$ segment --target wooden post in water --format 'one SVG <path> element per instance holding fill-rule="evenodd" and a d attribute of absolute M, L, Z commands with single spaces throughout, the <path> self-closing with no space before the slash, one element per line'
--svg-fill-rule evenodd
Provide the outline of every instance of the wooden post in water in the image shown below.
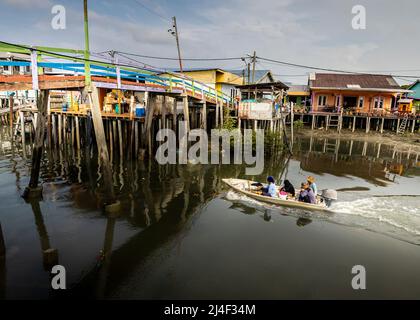
<path fill-rule="evenodd" d="M 369 115 L 366 119 L 366 133 L 369 133 L 370 129 L 370 119 Z"/>
<path fill-rule="evenodd" d="M 220 105 L 220 124 L 222 128 L 224 124 L 224 104 L 223 100 L 221 100 Z M 228 106 L 227 107 L 228 109 Z"/>
<path fill-rule="evenodd" d="M 2 230 L 1 223 L 0 224 L 0 259 L 4 258 L 6 254 L 6 251 L 4 239 Z"/>
<path fill-rule="evenodd" d="M 188 96 L 185 94 L 183 97 L 183 104 L 184 120 L 186 124 L 186 133 L 189 133 L 190 129 L 190 122 L 188 100 Z"/>
<path fill-rule="evenodd" d="M 119 202 L 116 200 L 113 188 L 112 170 L 111 163 L 110 163 L 108 150 L 106 142 L 102 118 L 101 114 L 99 98 L 98 93 L 96 87 L 93 86 L 88 89 L 88 95 L 91 108 L 93 122 L 97 146 L 102 167 L 105 187 L 108 200 L 104 209 L 108 212 L 114 212 L 119 210 L 120 206 Z"/>
<path fill-rule="evenodd" d="M 219 109 L 218 98 L 216 88 L 215 90 L 215 101 L 216 115 L 215 119 L 216 117 L 215 124 L 216 128 L 220 127 L 219 126 Z"/>
<path fill-rule="evenodd" d="M 77 150 L 80 150 L 80 139 L 79 124 L 79 120 L 78 116 L 75 116 L 75 120 L 76 134 L 76 140 Z"/>
<path fill-rule="evenodd" d="M 23 198 L 34 198 L 42 196 L 42 187 L 38 187 L 40 169 L 43 152 L 45 132 L 47 117 L 47 107 L 49 96 L 49 90 L 42 90 L 37 100 L 37 104 L 39 115 L 37 120 L 35 135 L 35 139 L 33 148 L 31 169 L 31 173 L 29 185 L 25 190 L 23 194 Z"/>
<path fill-rule="evenodd" d="M 203 101 L 202 111 L 201 120 L 201 128 L 205 130 L 207 130 L 207 106 L 205 98 Z"/>
<path fill-rule="evenodd" d="M 153 116 L 154 118 L 154 113 L 155 101 L 152 101 L 152 97 L 148 96 L 147 94 L 146 100 L 146 104 L 147 108 L 146 111 L 146 118 L 144 126 L 143 139 L 143 145 L 148 147 L 148 152 L 149 158 L 152 158 L 152 133 L 151 135 Z"/>
<path fill-rule="evenodd" d="M 124 160 L 123 159 L 123 140 L 122 133 L 121 120 L 117 120 L 118 130 L 119 147 L 119 151 L 120 161 Z"/>
<path fill-rule="evenodd" d="M 14 100 L 13 95 L 9 95 L 9 108 L 10 110 L 9 115 L 9 119 L 10 131 L 11 139 L 13 142 L 13 114 Z"/>
<path fill-rule="evenodd" d="M 19 112 L 20 117 L 21 131 L 22 144 L 23 148 L 24 148 L 26 144 L 25 141 L 26 136 L 25 135 L 25 121 L 24 112 L 22 111 Z"/>

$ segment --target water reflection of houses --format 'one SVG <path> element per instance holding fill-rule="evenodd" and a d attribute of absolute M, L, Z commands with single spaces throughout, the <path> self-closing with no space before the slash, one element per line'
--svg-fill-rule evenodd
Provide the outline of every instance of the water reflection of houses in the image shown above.
<path fill-rule="evenodd" d="M 194 213 L 198 213 L 221 187 L 219 166 L 202 166 L 198 165 L 176 166 L 172 165 L 162 166 L 150 163 L 134 163 L 124 174 L 126 179 L 120 193 L 120 199 L 122 208 L 120 216 L 108 216 L 100 263 L 83 276 L 81 282 L 72 290 L 72 294 L 92 296 L 100 298 L 106 296 L 107 292 L 120 283 L 121 279 L 127 276 L 153 252 L 169 242 L 179 243 L 190 225 Z M 112 245 L 116 219 L 124 219 L 140 231 L 116 250 L 112 251 Z M 73 197 L 77 206 L 84 205 L 77 202 L 78 197 Z M 121 184 L 118 180 L 114 183 Z"/>
<path fill-rule="evenodd" d="M 410 168 L 415 167 L 418 160 L 419 153 L 389 145 L 384 145 L 380 143 L 369 143 L 365 141 L 344 140 L 312 137 L 309 141 L 302 141 L 298 138 L 297 145 L 297 150 L 294 154 L 300 161 L 303 170 L 312 172 L 318 174 L 322 174 L 326 173 L 337 176 L 354 176 L 362 178 L 379 185 L 386 185 L 385 181 L 395 181 L 395 177 L 405 175 Z"/>

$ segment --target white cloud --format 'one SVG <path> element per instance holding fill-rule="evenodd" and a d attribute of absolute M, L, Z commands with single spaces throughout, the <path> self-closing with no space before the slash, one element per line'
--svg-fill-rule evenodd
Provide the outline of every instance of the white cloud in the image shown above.
<path fill-rule="evenodd" d="M 3 5 L 7 5 L 19 8 L 27 9 L 40 8 L 47 8 L 52 6 L 53 5 L 50 0 L 29 0 L 31 1 L 25 0 L 0 0 L 0 4 Z"/>

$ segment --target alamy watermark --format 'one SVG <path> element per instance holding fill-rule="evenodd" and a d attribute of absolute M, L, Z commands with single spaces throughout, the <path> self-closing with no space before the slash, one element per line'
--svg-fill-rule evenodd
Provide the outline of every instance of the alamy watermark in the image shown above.
<path fill-rule="evenodd" d="M 65 290 L 66 288 L 66 270 L 64 266 L 60 265 L 54 265 L 50 273 L 54 275 L 52 278 L 51 283 L 51 287 L 55 290 Z"/>
<path fill-rule="evenodd" d="M 366 28 L 366 8 L 362 5 L 356 5 L 352 7 L 352 13 L 354 16 L 351 23 L 354 30 L 365 30 Z"/>
<path fill-rule="evenodd" d="M 366 290 L 366 270 L 364 266 L 360 265 L 356 265 L 354 266 L 353 267 L 351 273 L 356 275 L 352 278 L 351 286 L 352 285 L 353 290 Z"/>
<path fill-rule="evenodd" d="M 51 27 L 55 30 L 61 30 L 66 29 L 66 10 L 64 6 L 62 5 L 54 5 L 51 10 L 51 14 L 53 14 L 54 15 L 51 21 Z"/>
<path fill-rule="evenodd" d="M 245 171 L 245 175 L 257 175 L 262 173 L 264 168 L 264 130 L 260 129 L 255 130 L 249 129 L 244 129 L 242 134 L 240 129 L 231 130 L 221 129 L 212 129 L 210 139 L 210 148 L 209 147 L 209 138 L 205 129 L 194 129 L 187 133 L 185 122 L 180 122 L 179 129 L 179 149 L 176 142 L 177 137 L 175 131 L 170 129 L 162 129 L 157 132 L 156 140 L 162 143 L 157 150 L 155 158 L 159 164 L 209 164 L 209 149 L 210 149 L 210 164 L 228 164 L 232 164 L 231 153 L 231 147 L 233 143 L 233 164 L 246 164 L 254 167 L 247 167 Z M 255 144 L 254 141 L 254 132 L 255 134 Z M 190 143 L 194 143 L 189 147 Z"/>

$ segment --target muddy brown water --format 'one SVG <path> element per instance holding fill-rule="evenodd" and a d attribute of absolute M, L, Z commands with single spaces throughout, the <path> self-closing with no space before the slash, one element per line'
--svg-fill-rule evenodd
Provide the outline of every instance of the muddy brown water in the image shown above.
<path fill-rule="evenodd" d="M 44 192 L 43 200 L 27 203 L 20 197 L 29 180 L 30 146 L 23 150 L 19 144 L 11 146 L 3 130 L 0 136 L 0 219 L 6 251 L 6 257 L 0 260 L 0 299 L 47 299 L 63 295 L 92 298 L 131 299 L 204 299 L 272 299 L 295 298 L 308 299 L 331 298 L 420 298 L 420 170 L 416 154 L 384 144 L 359 141 L 298 137 L 294 143 L 294 156 L 287 161 L 285 156 L 266 159 L 264 173 L 252 179 L 263 181 L 267 175 L 273 175 L 278 181 L 287 178 L 297 187 L 309 174 L 315 176 L 319 189 L 330 188 L 339 190 L 339 199 L 332 207 L 332 213 L 326 214 L 264 205 L 231 191 L 220 180 L 226 177 L 245 177 L 243 165 L 159 165 L 152 161 L 126 161 L 114 156 L 114 187 L 123 207 L 121 215 L 115 218 L 106 216 L 101 209 L 102 180 L 95 153 L 64 148 L 60 150 L 47 150 L 43 160 L 41 176 Z M 49 248 L 58 249 L 58 263 L 66 268 L 68 291 L 59 293 L 51 289 L 51 276 L 44 260 L 43 251 Z M 367 273 L 367 290 L 353 290 L 351 269 L 355 265 L 364 265 Z"/>

